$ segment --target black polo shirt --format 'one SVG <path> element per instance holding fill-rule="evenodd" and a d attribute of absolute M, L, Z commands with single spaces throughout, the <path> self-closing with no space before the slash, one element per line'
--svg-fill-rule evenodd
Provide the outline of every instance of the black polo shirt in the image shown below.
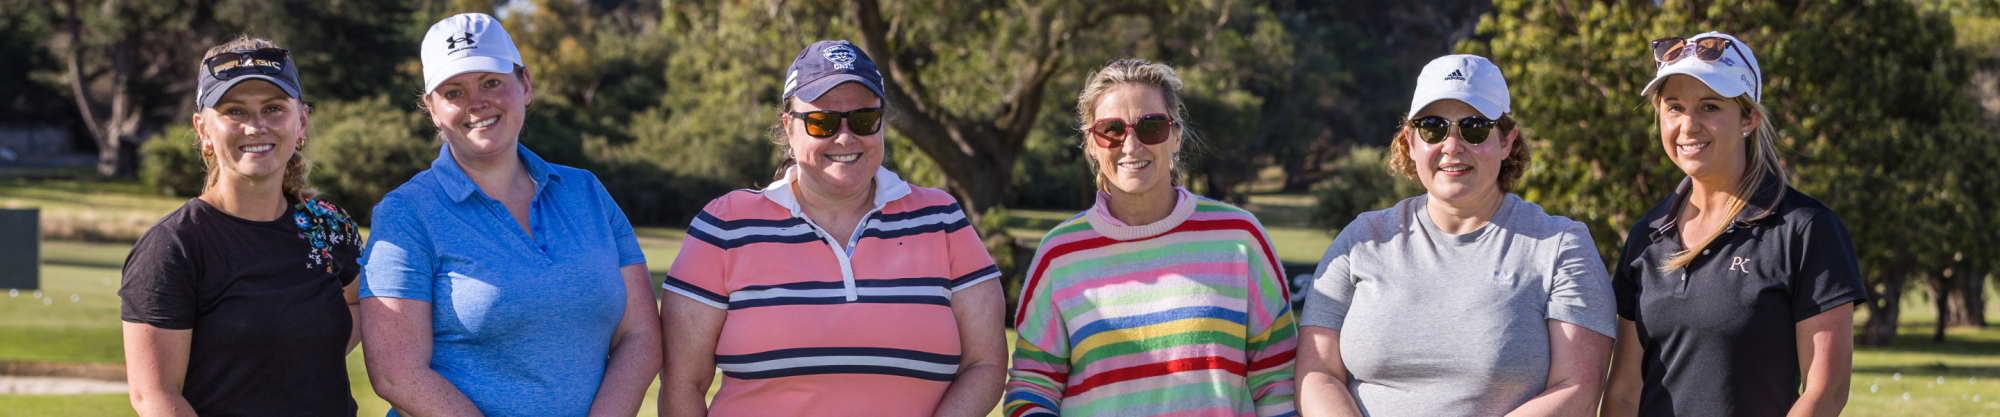
<path fill-rule="evenodd" d="M 1831 309 L 1867 299 L 1848 230 L 1827 206 L 1779 181 L 1776 176 L 1769 176 L 1734 221 L 1685 268 L 1662 273 L 1658 268 L 1683 247 L 1676 221 L 1692 182 L 1684 179 L 1673 196 L 1654 208 L 1631 229 L 1618 263 L 1613 266 L 1613 287 L 1620 317 L 1634 321 L 1643 347 L 1640 416 L 1784 416 L 1797 398 L 1801 383 L 1794 324 Z"/>

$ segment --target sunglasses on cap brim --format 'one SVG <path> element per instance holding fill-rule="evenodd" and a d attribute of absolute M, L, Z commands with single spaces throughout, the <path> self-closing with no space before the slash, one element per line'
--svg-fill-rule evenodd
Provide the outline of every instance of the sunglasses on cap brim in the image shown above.
<path fill-rule="evenodd" d="M 289 61 L 288 50 L 276 48 L 261 48 L 252 50 L 241 50 L 219 53 L 203 60 L 203 67 L 209 75 L 219 80 L 227 81 L 236 77 L 251 74 L 274 75 L 283 73 Z"/>
<path fill-rule="evenodd" d="M 1654 58 L 1658 67 L 1664 67 L 1691 57 L 1704 62 L 1714 62 L 1720 60 L 1727 51 L 1733 51 L 1746 65 L 1750 65 L 1749 57 L 1730 38 L 1710 37 L 1691 40 L 1679 37 L 1664 37 L 1651 42 Z M 1761 92 L 1761 71 L 1754 66 L 1749 67 L 1756 77 L 1755 86 L 1757 92 Z"/>

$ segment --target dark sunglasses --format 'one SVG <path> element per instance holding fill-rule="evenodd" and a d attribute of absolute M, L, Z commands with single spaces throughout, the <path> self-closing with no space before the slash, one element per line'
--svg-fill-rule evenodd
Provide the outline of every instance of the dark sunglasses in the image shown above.
<path fill-rule="evenodd" d="M 1119 148 L 1123 146 L 1128 133 L 1137 137 L 1140 143 L 1147 145 L 1157 145 L 1166 141 L 1169 136 L 1169 129 L 1176 123 L 1165 114 L 1148 114 L 1140 117 L 1133 123 L 1120 118 L 1106 118 L 1095 121 L 1089 130 L 1097 146 L 1105 148 Z"/>
<path fill-rule="evenodd" d="M 1454 123 L 1444 117 L 1432 115 L 1410 120 L 1409 124 L 1423 141 L 1430 144 L 1437 144 L 1444 141 Z M 1497 124 L 1494 120 L 1479 116 L 1472 116 L 1456 121 L 1461 139 L 1470 144 L 1479 144 L 1485 142 Z"/>
<path fill-rule="evenodd" d="M 865 108 L 845 112 L 829 111 L 797 112 L 791 112 L 790 115 L 803 121 L 808 135 L 818 138 L 832 137 L 838 133 L 843 120 L 847 120 L 849 130 L 856 135 L 869 135 L 879 132 L 881 125 L 882 108 Z"/>
<path fill-rule="evenodd" d="M 288 61 L 288 50 L 276 48 L 262 48 L 253 50 L 240 50 L 220 53 L 203 60 L 203 65 L 209 74 L 219 80 L 227 80 L 243 75 L 252 74 L 275 75 L 283 72 Z"/>
<path fill-rule="evenodd" d="M 1678 37 L 1664 37 L 1651 42 L 1657 66 L 1663 67 L 1690 57 L 1706 62 L 1712 62 L 1722 59 L 1725 49 L 1736 53 L 1746 66 L 1750 64 L 1747 56 L 1729 38 L 1713 37 L 1694 40 Z M 1761 71 L 1752 65 L 1753 74 L 1757 76 L 1756 84 L 1757 92 L 1761 92 Z"/>

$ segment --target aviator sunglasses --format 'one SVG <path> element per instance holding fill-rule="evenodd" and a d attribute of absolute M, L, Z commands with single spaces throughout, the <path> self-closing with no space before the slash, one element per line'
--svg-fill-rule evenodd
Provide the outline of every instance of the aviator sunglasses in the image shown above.
<path fill-rule="evenodd" d="M 1460 120 L 1455 123 L 1441 116 L 1432 115 L 1409 120 L 1409 124 L 1423 141 L 1430 144 L 1437 144 L 1444 141 L 1453 125 L 1457 125 L 1462 140 L 1469 144 L 1479 144 L 1484 142 L 1490 135 L 1497 123 L 1493 120 L 1480 116 L 1471 116 Z"/>
<path fill-rule="evenodd" d="M 1121 148 L 1128 136 L 1136 136 L 1139 142 L 1146 145 L 1157 145 L 1167 141 L 1169 129 L 1176 123 L 1166 115 L 1157 113 L 1140 116 L 1136 121 L 1130 122 L 1120 118 L 1106 118 L 1095 121 L 1089 130 L 1095 144 L 1104 148 Z"/>
<path fill-rule="evenodd" d="M 1711 37 L 1694 40 L 1678 37 L 1664 37 L 1651 42 L 1655 61 L 1662 67 L 1672 64 L 1688 57 L 1692 57 L 1704 62 L 1714 62 L 1722 59 L 1725 49 L 1733 51 L 1748 65 L 1750 61 L 1731 39 L 1719 37 Z M 1751 69 L 1756 77 L 1756 90 L 1761 92 L 1761 71 L 1753 65 Z"/>
<path fill-rule="evenodd" d="M 219 80 L 229 80 L 239 76 L 252 74 L 275 75 L 284 72 L 288 59 L 288 50 L 276 48 L 262 48 L 251 50 L 241 50 L 219 53 L 203 60 L 203 66 L 211 76 Z"/>
<path fill-rule="evenodd" d="M 833 111 L 791 112 L 790 115 L 803 121 L 808 135 L 817 138 L 826 138 L 831 137 L 838 133 L 843 120 L 846 120 L 849 128 L 855 135 L 869 135 L 879 132 L 881 125 L 882 108 L 866 108 L 843 112 Z"/>

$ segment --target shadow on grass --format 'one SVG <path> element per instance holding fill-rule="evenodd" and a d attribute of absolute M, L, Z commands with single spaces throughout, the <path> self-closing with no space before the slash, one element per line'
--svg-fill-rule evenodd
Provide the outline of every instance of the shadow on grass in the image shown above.
<path fill-rule="evenodd" d="M 1932 341 L 1933 322 L 1906 322 L 1899 325 L 1899 333 L 1889 346 L 1856 345 L 1856 352 L 1870 352 L 1875 351 L 1909 353 L 1927 353 L 1981 355 L 2000 355 L 2000 329 L 1953 328 L 1948 331 L 1943 342 Z"/>

